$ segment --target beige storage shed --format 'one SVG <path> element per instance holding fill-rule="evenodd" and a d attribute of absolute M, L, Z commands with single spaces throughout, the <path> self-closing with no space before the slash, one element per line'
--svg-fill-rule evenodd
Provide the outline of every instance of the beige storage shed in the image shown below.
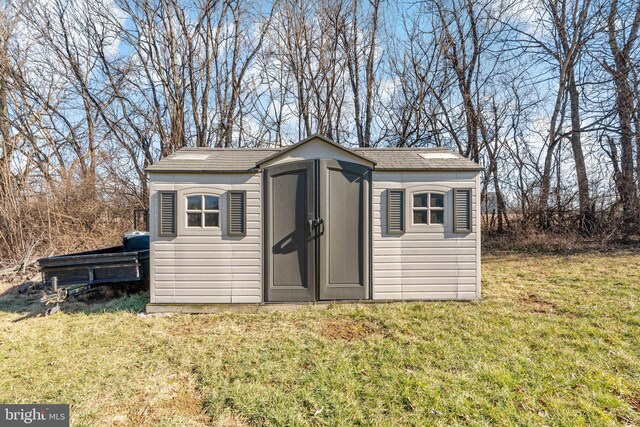
<path fill-rule="evenodd" d="M 147 311 L 205 311 L 217 304 L 251 304 L 354 300 L 471 300 L 480 298 L 480 240 L 479 165 L 445 148 L 345 148 L 321 136 L 313 136 L 297 144 L 281 149 L 245 148 L 184 148 L 148 168 L 150 187 L 150 303 Z"/>

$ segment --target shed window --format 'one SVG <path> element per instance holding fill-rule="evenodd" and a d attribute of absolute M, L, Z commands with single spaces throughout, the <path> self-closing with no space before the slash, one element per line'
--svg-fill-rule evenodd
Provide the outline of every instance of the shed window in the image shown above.
<path fill-rule="evenodd" d="M 413 195 L 413 224 L 444 224 L 444 194 L 432 193 L 419 193 Z"/>
<path fill-rule="evenodd" d="M 187 196 L 186 214 L 187 218 L 187 227 L 195 228 L 212 227 L 219 227 L 219 197 L 210 195 L 194 195 L 192 196 Z"/>

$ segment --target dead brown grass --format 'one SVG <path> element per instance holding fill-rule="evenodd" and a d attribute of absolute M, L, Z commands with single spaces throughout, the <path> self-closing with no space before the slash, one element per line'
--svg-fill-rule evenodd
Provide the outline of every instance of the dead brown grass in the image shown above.
<path fill-rule="evenodd" d="M 158 425 L 167 419 L 180 420 L 180 425 L 189 426 L 206 426 L 211 424 L 211 419 L 203 411 L 203 400 L 199 394 L 192 376 L 188 376 L 181 374 L 173 374 L 163 378 L 151 377 L 148 386 L 139 391 L 135 399 L 130 400 L 129 404 L 114 403 L 106 410 L 112 415 L 110 420 L 113 424 L 130 425 Z"/>
<path fill-rule="evenodd" d="M 239 415 L 231 413 L 223 413 L 214 424 L 217 427 L 246 427 L 251 426 L 243 419 Z"/>
<path fill-rule="evenodd" d="M 583 253 L 608 253 L 623 250 L 636 250 L 640 252 L 640 243 L 636 240 L 630 238 L 623 243 L 617 235 L 603 233 L 589 237 L 582 236 L 572 231 L 562 232 L 547 232 L 531 229 L 533 230 L 514 230 L 501 234 L 483 231 L 482 244 L 484 250 L 490 252 L 514 252 L 569 255 Z"/>
<path fill-rule="evenodd" d="M 623 398 L 630 406 L 633 410 L 639 413 L 640 413 L 640 396 L 623 396 Z"/>

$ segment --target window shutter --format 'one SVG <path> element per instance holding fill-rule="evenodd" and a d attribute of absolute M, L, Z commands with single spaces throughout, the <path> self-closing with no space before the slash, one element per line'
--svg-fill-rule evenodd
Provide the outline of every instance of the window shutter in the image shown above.
<path fill-rule="evenodd" d="M 176 192 L 159 192 L 160 205 L 159 214 L 159 236 L 163 236 L 168 237 L 176 235 Z"/>
<path fill-rule="evenodd" d="M 454 232 L 459 233 L 468 233 L 472 231 L 471 204 L 471 189 L 454 189 Z"/>
<path fill-rule="evenodd" d="M 404 190 L 397 190 L 389 189 L 387 192 L 388 201 L 387 208 L 387 221 L 388 219 L 387 230 L 387 234 L 402 234 L 405 230 L 405 216 L 404 212 L 405 198 L 405 194 Z"/>
<path fill-rule="evenodd" d="M 228 235 L 233 236 L 246 236 L 246 192 L 242 191 L 228 191 L 228 213 L 227 217 L 228 231 Z"/>

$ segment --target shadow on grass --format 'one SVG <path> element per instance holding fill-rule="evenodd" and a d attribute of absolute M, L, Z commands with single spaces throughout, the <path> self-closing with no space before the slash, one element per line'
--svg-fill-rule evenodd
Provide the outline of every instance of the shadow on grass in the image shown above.
<path fill-rule="evenodd" d="M 87 293 L 70 297 L 60 305 L 60 311 L 67 313 L 79 313 L 92 314 L 108 312 L 126 312 L 137 313 L 143 311 L 149 300 L 148 284 L 125 284 L 112 284 L 108 286 L 97 287 Z M 24 314 L 13 322 L 17 322 L 31 318 L 44 316 L 47 309 L 54 305 L 46 305 L 40 301 L 42 290 L 37 288 L 25 291 L 25 283 L 8 288 L 0 296 L 0 312 Z"/>
<path fill-rule="evenodd" d="M 112 298 L 107 300 L 87 301 L 80 300 L 76 301 L 70 300 L 62 305 L 62 311 L 70 313 L 74 313 L 79 312 L 89 314 L 108 312 L 125 312 L 138 313 L 144 311 L 146 305 L 149 301 L 149 291 L 140 291 L 140 292 L 118 296 Z"/>

